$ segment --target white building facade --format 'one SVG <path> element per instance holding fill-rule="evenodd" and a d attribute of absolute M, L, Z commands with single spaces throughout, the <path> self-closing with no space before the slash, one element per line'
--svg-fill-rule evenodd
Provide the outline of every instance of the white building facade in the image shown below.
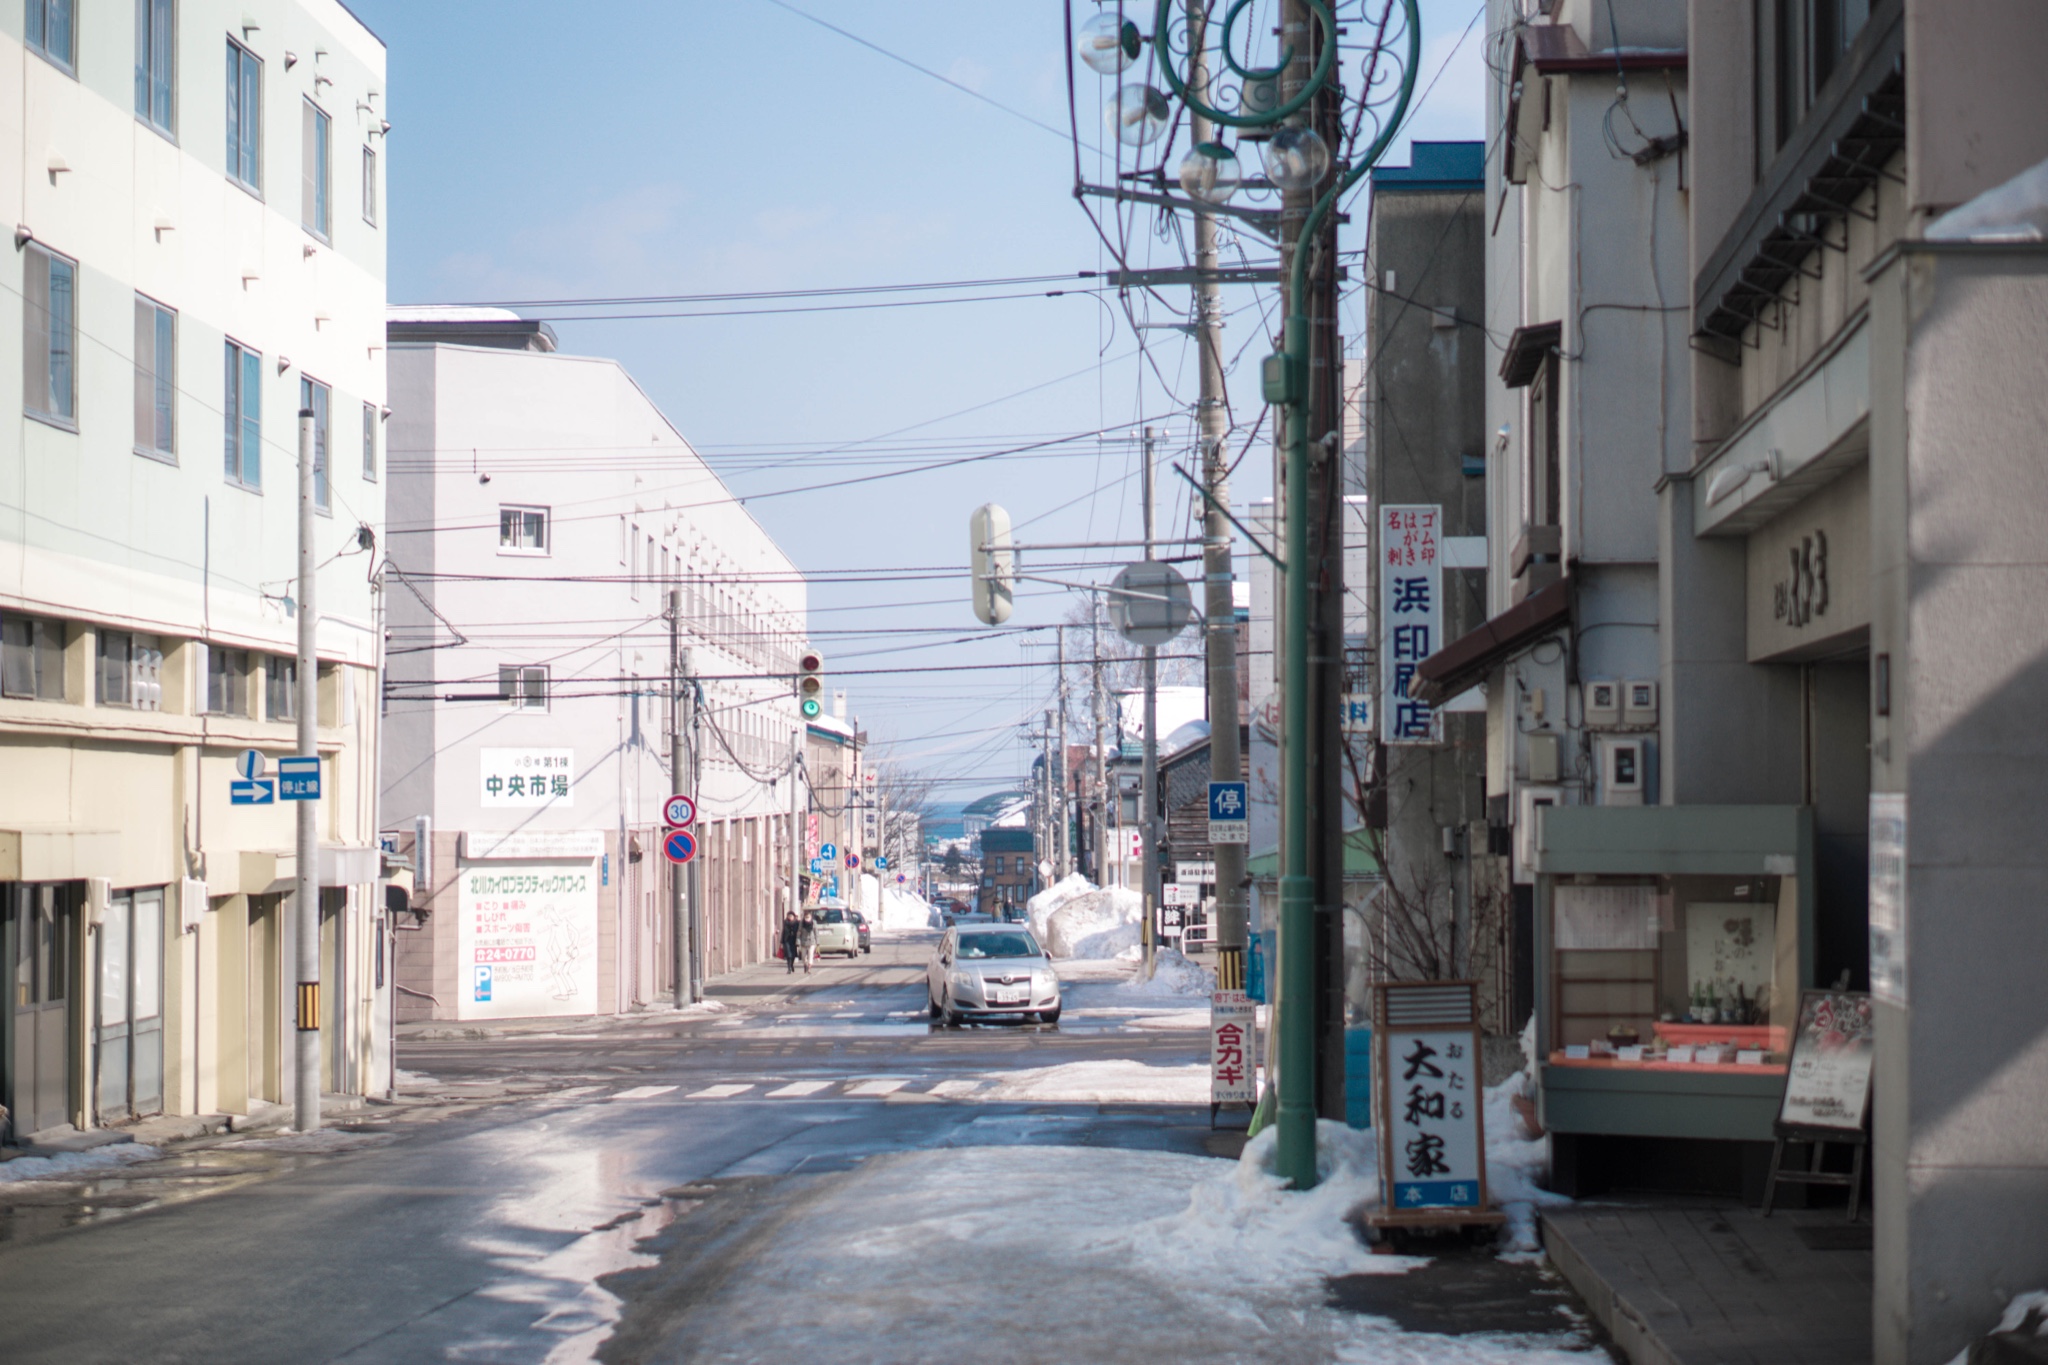
<path fill-rule="evenodd" d="M 422 309 L 392 314 L 392 603 L 383 822 L 399 849 L 416 855 L 421 829 L 429 832 L 412 930 L 399 934 L 400 1019 L 610 1014 L 671 998 L 677 955 L 661 802 L 676 790 L 697 798 L 699 971 L 712 976 L 773 954 L 773 923 L 788 902 L 797 714 L 793 683 L 805 630 L 806 586 L 792 563 L 616 361 L 557 353 L 548 328 L 495 310 Z M 683 778 L 668 771 L 670 595 L 680 602 L 679 636 L 701 705 L 685 729 Z M 700 779 L 691 781 L 686 751 L 695 738 Z"/>
<path fill-rule="evenodd" d="M 0 14 L 0 68 L 17 75 L 0 117 L 0 212 L 14 235 L 0 311 L 0 651 L 0 968 L 15 985 L 0 1023 L 0 1101 L 13 1139 L 159 1113 L 241 1113 L 292 1093 L 293 808 L 230 805 L 234 755 L 293 753 L 298 411 L 312 408 L 319 431 L 317 543 L 322 872 L 323 1083 L 331 1092 L 382 1092 L 388 1084 L 386 985 L 375 829 L 377 602 L 369 573 L 382 523 L 385 47 L 334 0 L 141 0 L 121 5 L 37 0 Z"/>

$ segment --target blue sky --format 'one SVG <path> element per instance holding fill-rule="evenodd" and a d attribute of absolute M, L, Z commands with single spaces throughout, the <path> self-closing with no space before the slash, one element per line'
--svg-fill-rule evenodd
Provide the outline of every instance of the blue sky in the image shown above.
<path fill-rule="evenodd" d="M 525 0 L 349 0 L 389 47 L 390 298 L 406 303 L 779 290 L 1071 274 L 1114 264 L 1071 195 L 1074 159 L 1068 126 L 1062 6 L 901 0 L 788 0 L 792 5 L 1018 111 L 1008 114 L 767 0 L 603 0 L 571 8 Z M 1187 345 L 1175 331 L 1145 331 L 1149 362 L 1120 308 L 1085 291 L 1044 298 L 1048 284 L 962 291 L 1026 297 L 920 307 L 555 325 L 565 350 L 616 356 L 743 497 L 1114 427 L 1107 438 L 842 488 L 759 498 L 752 510 L 807 573 L 963 568 L 968 512 L 984 500 L 1004 503 L 1028 540 L 1133 537 L 1138 529 L 1131 423 L 1152 417 L 1181 433 L 1196 382 Z M 1052 686 L 1048 668 L 857 675 L 857 668 L 935 668 L 1045 657 L 1034 636 L 977 639 L 963 578 L 813 583 L 813 630 L 863 726 L 903 764 L 954 779 L 946 793 L 965 796 L 1024 771 L 1030 755 L 1020 724 L 1041 713 Z M 1481 136 L 1478 4 L 1425 2 L 1421 85 L 1436 82 L 1406 134 L 1427 139 Z M 1227 290 L 1234 412 L 1251 422 L 1270 291 Z M 1131 264 L 1178 264 L 1181 250 L 1141 215 L 1128 223 Z M 1057 587 L 1025 585 L 1013 625 L 1056 622 L 1076 599 Z M 1101 147 L 1107 83 L 1079 70 L 1080 137 Z M 1255 440 L 1232 488 L 1239 503 L 1268 491 L 1269 453 Z M 1190 521 L 1184 485 L 1165 475 L 1159 499 L 1162 533 L 1182 534 Z M 1089 178 L 1111 179 L 1114 169 L 1084 152 Z M 906 627 L 955 633 L 858 635 Z M 1077 23 L 1097 5 L 1074 0 Z M 1247 237 L 1251 260 L 1271 254 Z"/>

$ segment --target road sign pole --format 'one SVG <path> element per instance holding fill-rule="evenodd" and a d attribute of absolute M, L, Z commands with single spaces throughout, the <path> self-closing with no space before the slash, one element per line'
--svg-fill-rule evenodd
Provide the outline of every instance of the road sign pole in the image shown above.
<path fill-rule="evenodd" d="M 320 938 L 317 801 L 303 800 L 296 803 L 295 946 L 297 990 L 295 1047 L 296 1079 L 294 1127 L 301 1133 L 320 1128 L 321 1076 Z M 303 408 L 299 413 L 298 473 L 297 698 L 297 756 L 317 759 L 318 696 L 314 534 L 316 486 L 315 412 Z M 337 921 L 337 961 L 342 951 L 345 919 Z"/>
<path fill-rule="evenodd" d="M 682 771 L 681 714 L 685 669 L 680 644 L 681 591 L 671 588 L 667 595 L 670 653 L 669 763 L 671 792 L 695 791 Z M 685 874 L 682 865 L 670 863 L 668 869 L 672 955 L 673 1003 L 677 1009 L 693 1002 L 690 931 L 684 894 Z"/>

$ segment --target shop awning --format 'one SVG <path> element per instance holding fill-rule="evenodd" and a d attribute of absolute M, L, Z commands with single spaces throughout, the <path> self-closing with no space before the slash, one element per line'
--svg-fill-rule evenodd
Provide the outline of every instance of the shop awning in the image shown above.
<path fill-rule="evenodd" d="M 1499 372 L 1506 386 L 1510 388 L 1526 387 L 1533 381 L 1547 356 L 1559 348 L 1561 340 L 1561 323 L 1553 322 L 1520 325 L 1513 333 L 1505 350 Z"/>
<path fill-rule="evenodd" d="M 1508 656 L 1569 619 L 1574 581 L 1567 576 L 1532 595 L 1420 662 L 1409 689 L 1411 697 L 1438 706 L 1474 686 Z"/>

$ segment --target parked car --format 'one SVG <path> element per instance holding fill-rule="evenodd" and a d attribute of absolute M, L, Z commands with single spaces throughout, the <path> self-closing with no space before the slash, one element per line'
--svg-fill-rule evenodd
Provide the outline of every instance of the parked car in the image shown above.
<path fill-rule="evenodd" d="M 952 1026 L 968 1019 L 1018 1014 L 1050 1025 L 1058 1022 L 1062 1006 L 1060 984 L 1051 962 L 1029 929 L 1008 924 L 961 924 L 945 931 L 928 964 L 928 1001 L 930 1017 Z"/>
<path fill-rule="evenodd" d="M 856 929 L 860 952 L 871 953 L 871 931 L 869 923 L 861 912 L 850 909 L 845 912 Z"/>
<path fill-rule="evenodd" d="M 821 957 L 830 953 L 842 953 L 851 958 L 857 957 L 861 950 L 860 937 L 847 909 L 835 907 L 822 907 L 811 912 L 816 928 L 816 952 Z"/>

